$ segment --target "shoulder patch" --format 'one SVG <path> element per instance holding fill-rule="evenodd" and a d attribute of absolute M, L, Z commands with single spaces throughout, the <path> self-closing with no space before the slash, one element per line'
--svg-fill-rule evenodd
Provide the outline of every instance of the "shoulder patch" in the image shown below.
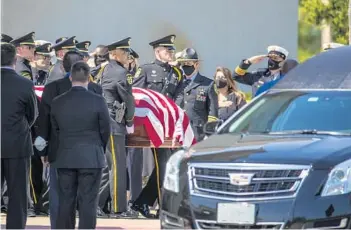
<path fill-rule="evenodd" d="M 132 74 L 128 74 L 126 75 L 128 84 L 131 85 L 133 84 L 133 78 L 134 78 Z"/>

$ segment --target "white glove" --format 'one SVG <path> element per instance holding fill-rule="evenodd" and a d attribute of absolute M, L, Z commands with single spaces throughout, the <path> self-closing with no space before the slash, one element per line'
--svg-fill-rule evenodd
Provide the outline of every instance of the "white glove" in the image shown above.
<path fill-rule="evenodd" d="M 38 136 L 35 140 L 34 145 L 38 151 L 42 151 L 46 146 L 47 144 L 45 140 L 40 136 Z"/>
<path fill-rule="evenodd" d="M 130 127 L 126 126 L 127 134 L 133 134 L 134 132 L 134 124 Z"/>

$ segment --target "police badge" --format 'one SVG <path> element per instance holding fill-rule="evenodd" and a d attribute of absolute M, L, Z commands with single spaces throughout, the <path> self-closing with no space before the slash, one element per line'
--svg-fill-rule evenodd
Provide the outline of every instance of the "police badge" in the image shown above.
<path fill-rule="evenodd" d="M 51 52 L 51 44 L 48 44 L 48 48 L 47 46 L 48 52 Z"/>
<path fill-rule="evenodd" d="M 175 37 L 176 36 L 171 36 L 170 40 L 172 44 L 173 42 L 174 44 Z"/>
<path fill-rule="evenodd" d="M 88 51 L 89 45 L 89 43 L 85 43 L 85 47 Z"/>

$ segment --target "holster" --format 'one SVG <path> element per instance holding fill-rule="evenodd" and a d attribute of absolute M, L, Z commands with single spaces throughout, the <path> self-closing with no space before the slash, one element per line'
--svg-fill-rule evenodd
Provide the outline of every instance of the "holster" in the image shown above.
<path fill-rule="evenodd" d="M 117 101 L 115 101 L 113 105 L 113 107 L 115 111 L 115 121 L 118 123 L 122 123 L 123 119 L 124 119 L 126 107 L 125 102 L 120 103 Z"/>

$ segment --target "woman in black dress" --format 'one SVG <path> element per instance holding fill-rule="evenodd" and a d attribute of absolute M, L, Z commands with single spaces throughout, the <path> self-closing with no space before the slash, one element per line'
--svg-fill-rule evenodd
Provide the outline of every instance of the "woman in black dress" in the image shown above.
<path fill-rule="evenodd" d="M 245 95 L 241 92 L 239 90 L 231 76 L 232 76 L 231 71 L 227 68 L 217 67 L 216 72 L 214 79 L 218 90 L 219 110 L 219 119 L 222 119 L 224 121 L 227 119 L 239 109 L 246 104 Z"/>

